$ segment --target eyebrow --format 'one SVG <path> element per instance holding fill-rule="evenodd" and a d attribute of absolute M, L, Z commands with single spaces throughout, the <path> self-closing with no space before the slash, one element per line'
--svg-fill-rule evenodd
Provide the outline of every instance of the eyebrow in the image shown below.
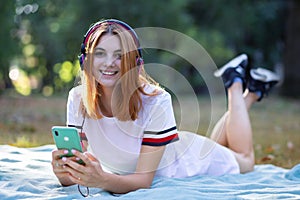
<path fill-rule="evenodd" d="M 106 50 L 100 47 L 96 47 L 95 50 L 95 51 L 98 50 L 106 51 Z M 123 51 L 120 49 L 118 49 L 113 52 L 115 53 L 121 53 Z"/>

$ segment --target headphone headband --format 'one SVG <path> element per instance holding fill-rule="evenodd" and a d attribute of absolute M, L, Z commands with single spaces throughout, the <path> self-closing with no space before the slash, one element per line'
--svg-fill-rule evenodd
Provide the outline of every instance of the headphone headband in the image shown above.
<path fill-rule="evenodd" d="M 140 48 L 140 43 L 137 35 L 135 31 L 127 24 L 126 23 L 119 20 L 113 19 L 106 19 L 108 20 L 103 20 L 95 23 L 95 24 L 91 26 L 84 36 L 83 44 L 86 46 L 89 38 L 92 33 L 99 27 L 104 23 L 113 24 L 117 24 L 121 26 L 127 30 L 131 33 L 135 41 L 138 48 Z"/>
<path fill-rule="evenodd" d="M 107 20 L 102 20 L 97 22 L 90 27 L 84 36 L 83 43 L 82 41 L 81 48 L 81 53 L 79 57 L 78 56 L 80 64 L 82 70 L 83 68 L 83 64 L 86 54 L 86 48 L 89 38 L 93 32 L 103 24 L 105 23 L 112 24 L 116 24 L 121 26 L 125 29 L 130 32 L 137 46 L 137 48 L 139 56 L 140 61 L 136 64 L 141 65 L 138 63 L 142 63 L 142 51 L 141 51 L 139 39 L 136 33 L 129 25 L 122 21 L 114 19 L 105 19 Z"/>

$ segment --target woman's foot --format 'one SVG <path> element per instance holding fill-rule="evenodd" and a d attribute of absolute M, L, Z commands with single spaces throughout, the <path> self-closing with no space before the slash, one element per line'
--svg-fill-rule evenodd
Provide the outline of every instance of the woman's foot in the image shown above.
<path fill-rule="evenodd" d="M 235 82 L 240 82 L 243 84 L 243 88 L 245 89 L 246 83 L 246 73 L 248 62 L 248 58 L 246 54 L 241 54 L 230 61 L 222 67 L 216 71 L 214 72 L 214 76 L 218 77 L 222 77 L 224 84 L 225 88 L 227 89 Z"/>
<path fill-rule="evenodd" d="M 258 98 L 257 102 L 258 101 L 262 101 L 260 100 L 265 96 L 267 96 L 270 90 L 278 83 L 280 79 L 278 75 L 271 71 L 266 69 L 261 68 L 257 68 L 255 69 L 251 69 L 249 75 L 249 76 L 247 79 L 247 87 L 250 92 L 255 93 L 257 94 Z"/>
<path fill-rule="evenodd" d="M 214 76 L 218 77 L 222 77 L 224 85 L 227 90 L 231 87 L 233 83 L 238 82 L 242 83 L 243 87 L 243 91 L 248 88 L 249 92 L 254 93 L 259 97 L 257 101 L 261 101 L 264 96 L 267 96 L 269 91 L 278 83 L 280 79 L 278 75 L 271 71 L 266 69 L 260 68 L 252 69 L 250 70 L 247 65 L 248 65 L 248 58 L 246 54 L 241 54 L 230 61 L 218 70 L 214 72 Z"/>

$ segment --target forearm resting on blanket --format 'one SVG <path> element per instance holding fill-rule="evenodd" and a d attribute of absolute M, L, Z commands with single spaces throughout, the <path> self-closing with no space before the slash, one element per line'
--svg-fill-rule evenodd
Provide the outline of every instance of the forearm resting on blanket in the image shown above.
<path fill-rule="evenodd" d="M 136 169 L 136 173 L 132 174 L 126 175 L 106 174 L 104 184 L 100 187 L 105 190 L 115 193 L 125 193 L 139 189 L 144 188 L 149 188 L 151 185 L 162 156 L 164 152 L 165 148 L 164 146 L 158 147 L 154 147 L 142 145 L 141 151 Z"/>
<path fill-rule="evenodd" d="M 122 194 L 144 188 L 148 188 L 151 186 L 154 174 L 150 174 L 154 172 L 149 172 L 151 173 L 139 174 L 122 175 L 110 174 L 109 173 L 106 175 L 106 179 L 100 187 L 101 188 L 107 191 L 118 194 Z"/>

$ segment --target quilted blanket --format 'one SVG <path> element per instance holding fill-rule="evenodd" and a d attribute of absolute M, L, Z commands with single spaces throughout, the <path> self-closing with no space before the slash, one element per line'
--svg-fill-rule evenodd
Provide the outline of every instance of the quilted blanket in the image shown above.
<path fill-rule="evenodd" d="M 97 188 L 90 188 L 90 194 L 87 199 L 121 200 L 126 199 L 134 200 L 135 199 L 162 199 L 166 200 L 173 199 L 252 199 L 300 199 L 300 165 L 296 165 L 291 169 L 286 169 L 271 165 L 256 165 L 253 172 L 245 174 L 227 175 L 215 177 L 209 176 L 197 176 L 183 179 L 161 178 L 155 178 L 150 189 L 142 189 L 122 195 L 115 195 Z M 6 145 L 0 145 L 0 200 L 17 199 L 84 199 L 78 191 L 77 186 L 63 187 L 59 185 L 58 181 L 52 172 L 50 161 L 51 161 L 51 151 L 55 148 L 54 145 L 47 145 L 34 148 L 19 148 Z"/>

